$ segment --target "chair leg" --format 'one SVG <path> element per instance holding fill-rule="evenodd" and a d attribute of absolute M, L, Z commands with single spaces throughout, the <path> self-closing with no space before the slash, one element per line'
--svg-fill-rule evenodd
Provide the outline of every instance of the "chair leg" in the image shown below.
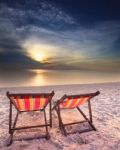
<path fill-rule="evenodd" d="M 10 102 L 9 117 L 9 135 L 11 132 L 12 120 L 12 103 Z"/>
<path fill-rule="evenodd" d="M 92 113 L 90 100 L 89 99 L 88 104 L 89 114 L 90 122 L 92 123 L 93 122 L 92 117 Z"/>
<path fill-rule="evenodd" d="M 92 123 L 86 116 L 83 112 L 78 106 L 77 108 L 78 110 L 82 115 L 92 128 L 93 130 L 97 130 L 96 129 L 95 127 Z"/>
<path fill-rule="evenodd" d="M 59 125 L 59 129 L 61 125 L 59 117 L 59 115 L 58 117 Z M 56 107 L 55 110 L 58 116 L 58 114 L 57 108 Z"/>
<path fill-rule="evenodd" d="M 67 132 L 66 131 L 63 123 L 62 120 L 60 112 L 60 109 L 58 105 L 58 110 L 56 107 L 56 111 L 58 115 L 59 125 L 59 127 L 62 133 L 66 136 L 67 136 Z"/>
<path fill-rule="evenodd" d="M 49 112 L 50 122 L 50 126 L 52 129 L 52 111 L 51 100 L 50 102 L 50 106 L 49 104 L 50 109 Z"/>
<path fill-rule="evenodd" d="M 46 139 L 49 139 L 50 137 L 48 130 L 47 122 L 45 108 L 44 110 L 44 117 L 45 121 L 46 133 Z"/>
<path fill-rule="evenodd" d="M 19 112 L 17 112 L 13 125 L 12 129 L 11 130 L 12 122 L 12 113 L 11 111 L 10 124 L 10 128 L 9 132 L 10 134 L 9 141 L 7 145 L 8 146 L 10 146 L 12 144 L 13 140 L 13 136 L 15 129 L 14 131 L 18 118 Z"/>
<path fill-rule="evenodd" d="M 9 133 L 10 135 L 9 140 L 7 144 L 7 146 L 10 146 L 12 143 L 12 139 L 11 135 L 12 133 L 11 129 L 12 123 L 12 103 L 10 102 L 9 117 Z"/>

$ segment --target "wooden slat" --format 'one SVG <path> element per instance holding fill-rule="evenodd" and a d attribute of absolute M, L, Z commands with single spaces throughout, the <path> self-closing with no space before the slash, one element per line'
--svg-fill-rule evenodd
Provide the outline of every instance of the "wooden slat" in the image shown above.
<path fill-rule="evenodd" d="M 13 128 L 10 130 L 16 130 L 27 129 L 31 128 L 35 128 L 39 127 L 37 128 L 41 127 L 50 126 L 50 124 L 46 124 L 48 125 L 39 125 L 33 126 L 21 127 L 17 127 L 13 129 Z"/>

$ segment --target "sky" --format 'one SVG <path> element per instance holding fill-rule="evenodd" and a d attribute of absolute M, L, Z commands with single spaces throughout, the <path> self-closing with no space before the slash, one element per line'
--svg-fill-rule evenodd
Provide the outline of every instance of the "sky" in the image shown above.
<path fill-rule="evenodd" d="M 61 69 L 90 70 L 101 71 L 116 72 L 120 72 L 120 5 L 120 0 L 33 0 L 0 0 L 0 68 L 11 69 L 15 68 L 20 69 Z"/>

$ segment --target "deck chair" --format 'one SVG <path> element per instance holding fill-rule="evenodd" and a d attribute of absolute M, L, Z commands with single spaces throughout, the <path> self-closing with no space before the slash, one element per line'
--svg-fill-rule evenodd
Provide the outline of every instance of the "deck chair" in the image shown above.
<path fill-rule="evenodd" d="M 80 132 L 79 133 L 85 132 L 93 130 L 96 130 L 95 126 L 93 125 L 92 116 L 91 104 L 90 101 L 91 99 L 101 93 L 98 91 L 94 93 L 83 94 L 79 95 L 64 95 L 61 99 L 56 102 L 52 109 L 52 110 L 56 110 L 58 117 L 59 123 L 59 127 L 63 135 L 67 136 L 67 132 L 66 131 L 65 126 L 81 123 L 85 122 L 89 122 L 88 123 L 92 129 L 87 129 Z M 61 114 L 61 110 L 63 109 L 77 109 L 84 118 L 85 120 L 77 122 L 69 123 L 64 124 L 62 120 Z M 87 102 L 88 102 L 89 116 L 89 120 L 81 109 L 80 106 L 86 103 Z"/>
<path fill-rule="evenodd" d="M 8 146 L 12 144 L 13 140 L 13 135 L 15 130 L 27 129 L 32 128 L 45 127 L 46 129 L 46 136 L 45 134 L 46 139 L 49 139 L 50 137 L 48 130 L 48 126 L 52 127 L 52 121 L 51 106 L 51 102 L 52 98 L 54 95 L 54 91 L 50 92 L 52 93 L 28 93 L 16 94 L 12 94 L 8 92 L 6 94 L 10 101 L 10 105 L 9 118 L 9 131 L 10 137 L 8 142 Z M 18 115 L 24 112 L 29 112 L 31 111 L 42 111 L 44 112 L 44 116 L 45 124 L 41 125 L 33 126 L 17 127 L 16 126 L 17 121 L 18 119 Z M 12 120 L 12 106 L 14 106 L 16 108 L 17 112 L 14 122 Z M 45 108 L 49 103 L 49 123 L 47 123 L 46 114 Z"/>

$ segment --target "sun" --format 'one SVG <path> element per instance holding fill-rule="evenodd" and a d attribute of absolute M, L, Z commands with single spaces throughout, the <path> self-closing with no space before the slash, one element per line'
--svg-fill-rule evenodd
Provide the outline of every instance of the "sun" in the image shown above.
<path fill-rule="evenodd" d="M 44 62 L 47 58 L 47 54 L 43 51 L 38 49 L 39 50 L 32 50 L 30 53 L 31 58 L 35 60 L 36 61 L 40 62 Z"/>
<path fill-rule="evenodd" d="M 49 56 L 48 50 L 47 52 L 44 46 L 43 48 L 41 45 L 32 45 L 27 49 L 26 53 L 27 51 L 27 56 L 38 62 L 44 63 L 46 60 L 47 62 L 47 60 Z"/>
<path fill-rule="evenodd" d="M 41 61 L 39 62 L 44 61 L 44 56 L 43 55 L 39 53 L 40 54 L 35 54 L 34 57 L 35 55 L 34 59 L 37 61 Z"/>

